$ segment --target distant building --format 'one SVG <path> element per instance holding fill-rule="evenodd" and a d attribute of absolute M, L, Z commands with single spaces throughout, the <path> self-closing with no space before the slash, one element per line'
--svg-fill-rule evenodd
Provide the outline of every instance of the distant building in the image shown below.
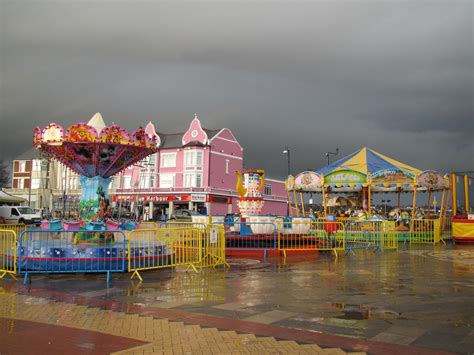
<path fill-rule="evenodd" d="M 230 130 L 226 128 L 211 130 L 202 128 L 199 120 L 196 115 L 185 133 L 167 134 L 156 132 L 153 124 L 149 123 L 146 128 L 147 134 L 156 133 L 159 137 L 159 151 L 141 162 L 138 166 L 132 166 L 114 178 L 111 191 L 113 202 L 117 205 L 125 206 L 154 217 L 160 214 L 172 215 L 176 207 L 214 214 L 238 213 L 235 172 L 243 170 L 244 150 Z M 284 181 L 266 179 L 263 194 L 265 202 L 262 213 L 286 215 L 287 199 Z"/>
<path fill-rule="evenodd" d="M 81 192 L 78 175 L 58 162 L 41 158 L 36 149 L 32 148 L 14 159 L 12 163 L 12 187 L 4 190 L 8 193 L 24 198 L 32 208 L 44 209 L 50 211 L 60 211 L 64 210 L 68 211 L 75 208 L 78 203 Z"/>

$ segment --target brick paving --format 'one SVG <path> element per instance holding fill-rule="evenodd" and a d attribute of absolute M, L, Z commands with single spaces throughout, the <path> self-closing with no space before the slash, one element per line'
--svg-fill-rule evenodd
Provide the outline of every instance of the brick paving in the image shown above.
<path fill-rule="evenodd" d="M 48 328 L 43 344 L 36 342 L 34 348 L 31 339 L 27 345 L 37 354 L 47 349 L 49 353 L 74 352 L 67 338 L 58 338 L 59 328 L 101 333 L 104 336 L 90 336 L 80 352 L 99 353 L 108 351 L 104 344 L 114 344 L 124 347 L 131 342 L 122 340 L 127 339 L 140 343 L 139 345 L 113 352 L 115 354 L 248 354 L 256 353 L 265 354 L 325 354 L 329 355 L 346 354 L 343 350 L 336 348 L 322 348 L 315 344 L 299 344 L 295 341 L 277 340 L 272 337 L 258 337 L 253 334 L 240 334 L 235 331 L 226 331 L 157 318 L 108 310 L 63 302 L 56 302 L 45 298 L 11 293 L 1 293 L 0 298 L 0 315 L 3 327 L 2 338 L 2 353 L 25 353 L 25 347 L 21 346 L 21 339 L 25 337 L 28 329 L 44 330 Z M 55 347 L 51 346 L 53 334 Z M 350 352 L 355 355 L 364 352 Z M 52 325 L 57 329 L 49 329 Z M 17 341 L 12 340 L 18 335 Z M 7 329 L 14 328 L 15 332 Z M 114 338 L 106 337 L 111 334 Z"/>
<path fill-rule="evenodd" d="M 343 354 L 448 354 L 442 351 L 339 336 L 246 321 L 213 316 L 172 309 L 152 307 L 132 304 L 38 288 L 26 289 L 19 285 L 10 285 L 0 289 L 0 320 L 9 323 L 17 332 L 4 332 L 0 333 L 0 344 L 3 344 L 2 354 L 48 353 L 52 354 L 65 352 L 57 349 L 69 348 L 68 353 L 75 353 L 74 346 L 81 346 L 80 353 L 109 353 L 106 347 L 110 342 L 122 347 L 112 353 L 127 354 L 146 354 L 150 353 L 167 354 Z M 34 348 L 34 352 L 20 351 L 19 343 L 24 335 L 21 322 L 29 322 L 27 329 L 36 328 L 36 338 L 42 338 L 42 342 L 28 343 L 24 350 Z M 45 332 L 45 325 L 63 329 L 59 333 L 68 334 L 67 329 L 75 329 L 81 340 L 80 344 L 71 335 L 57 339 L 57 331 Z M 140 345 L 130 345 L 137 341 Z M 11 339 L 18 335 L 17 341 Z M 115 337 L 112 341 L 107 336 Z M 53 341 L 56 347 L 50 346 Z"/>
<path fill-rule="evenodd" d="M 314 260 L 292 259 L 283 264 L 277 260 L 232 259 L 229 270 L 211 270 L 197 274 L 177 270 L 163 270 L 144 273 L 144 283 L 131 282 L 126 274 L 114 275 L 111 288 L 105 288 L 105 276 L 100 274 L 38 275 L 27 287 L 6 279 L 0 285 L 0 353 L 26 353 L 32 349 L 38 353 L 66 353 L 60 350 L 69 345 L 67 353 L 151 352 L 202 353 L 297 353 L 320 352 L 325 353 L 364 352 L 370 354 L 444 354 L 448 351 L 471 354 L 474 349 L 472 299 L 474 289 L 472 261 L 474 249 L 449 245 L 423 248 L 406 248 L 396 253 L 362 253 L 335 261 L 322 257 Z M 155 324 L 166 324 L 160 338 L 155 337 Z M 116 345 L 114 349 L 106 347 L 111 344 Z"/>

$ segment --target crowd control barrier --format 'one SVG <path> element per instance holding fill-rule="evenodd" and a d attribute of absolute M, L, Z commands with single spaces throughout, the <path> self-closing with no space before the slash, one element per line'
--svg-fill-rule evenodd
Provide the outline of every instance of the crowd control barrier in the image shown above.
<path fill-rule="evenodd" d="M 394 221 L 387 221 L 383 220 L 377 221 L 365 220 L 367 221 L 354 221 L 346 223 L 346 249 L 348 253 L 356 249 L 363 249 L 372 248 L 376 250 L 391 249 L 398 249 L 398 238 Z"/>
<path fill-rule="evenodd" d="M 441 242 L 445 243 L 440 236 L 440 219 L 418 219 L 416 220 L 411 220 L 410 225 L 410 243 L 435 244 Z"/>
<path fill-rule="evenodd" d="M 146 222 L 141 222 L 138 224 L 137 224 L 135 229 L 137 230 L 146 229 L 153 229 L 160 228 L 160 222 L 156 222 L 148 221 Z"/>
<path fill-rule="evenodd" d="M 452 216 L 444 216 L 440 218 L 440 234 L 442 238 L 444 238 L 443 237 L 447 239 L 451 237 L 452 235 Z"/>
<path fill-rule="evenodd" d="M 335 221 L 318 220 L 311 222 L 283 222 L 278 225 L 278 249 L 285 257 L 287 251 L 332 251 L 337 258 L 337 251 L 343 251 L 345 248 L 345 224 Z"/>
<path fill-rule="evenodd" d="M 263 250 L 265 255 L 270 250 L 277 251 L 277 228 L 276 224 L 268 222 L 225 222 L 213 225 L 220 225 L 225 233 L 225 244 L 226 250 L 233 251 L 248 251 Z"/>
<path fill-rule="evenodd" d="M 107 273 L 107 288 L 110 283 L 111 272 L 124 272 L 126 265 L 126 239 L 123 231 L 109 230 L 100 231 L 32 230 L 22 231 L 19 240 L 19 245 L 17 257 L 18 261 L 18 273 L 24 273 L 24 280 L 25 284 L 33 274 L 62 273 Z"/>
<path fill-rule="evenodd" d="M 23 224 L 0 224 L 0 230 L 11 230 L 15 232 L 17 236 L 20 236 L 22 232 L 26 230 L 27 229 L 27 225 Z"/>
<path fill-rule="evenodd" d="M 202 262 L 202 267 L 212 267 L 214 268 L 221 265 L 225 267 L 230 267 L 226 260 L 226 239 L 224 227 L 221 225 L 214 225 L 212 224 L 207 226 L 205 237 L 203 241 L 204 248 L 204 252 Z"/>
<path fill-rule="evenodd" d="M 16 257 L 17 259 L 17 235 L 14 230 L 10 230 L 0 229 L 0 279 L 4 278 L 6 275 L 10 275 L 14 279 L 16 280 L 17 268 Z"/>
<path fill-rule="evenodd" d="M 200 268 L 203 256 L 203 235 L 201 229 L 189 227 L 185 228 L 166 228 L 144 229 L 134 230 L 128 234 L 128 271 L 132 273 L 131 280 L 136 276 L 142 281 L 140 271 L 157 269 L 167 267 L 186 266 L 190 267 L 196 271 Z"/>
<path fill-rule="evenodd" d="M 198 223 L 161 223 L 160 228 L 150 229 L 140 229 L 132 231 L 128 235 L 128 271 L 132 273 L 131 280 L 136 276 L 142 281 L 142 277 L 140 271 L 157 269 L 169 267 L 184 266 L 191 268 L 196 272 L 200 271 L 205 267 L 215 267 L 221 265 L 228 267 L 226 260 L 225 247 L 225 238 L 224 227 L 217 225 L 206 225 Z"/>

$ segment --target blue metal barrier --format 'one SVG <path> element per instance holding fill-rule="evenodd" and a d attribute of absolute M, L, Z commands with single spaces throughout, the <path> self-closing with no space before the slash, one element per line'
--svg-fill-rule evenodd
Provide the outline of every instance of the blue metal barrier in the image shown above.
<path fill-rule="evenodd" d="M 19 240 L 17 256 L 18 272 L 24 274 L 24 284 L 28 281 L 32 274 L 65 273 L 107 273 L 107 287 L 109 287 L 111 272 L 126 272 L 127 244 L 125 234 L 121 231 L 115 230 L 93 231 L 45 230 L 28 230 L 21 233 Z"/>

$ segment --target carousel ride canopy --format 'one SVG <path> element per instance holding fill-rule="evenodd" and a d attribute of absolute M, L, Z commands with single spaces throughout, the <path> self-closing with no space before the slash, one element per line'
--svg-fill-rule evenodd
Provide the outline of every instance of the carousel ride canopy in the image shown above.
<path fill-rule="evenodd" d="M 450 182 L 448 177 L 431 170 L 423 171 L 386 156 L 366 147 L 365 147 L 331 164 L 316 171 L 304 171 L 294 177 L 290 175 L 286 181 L 286 189 L 293 192 L 322 193 L 325 207 L 329 207 L 329 193 L 349 193 L 361 194 L 361 206 L 370 213 L 371 193 L 410 192 L 416 193 L 426 191 L 430 193 L 434 191 L 447 191 L 450 187 Z M 298 203 L 296 195 L 294 195 L 295 207 Z M 340 200 L 331 201 L 336 206 Z M 300 197 L 302 204 L 304 199 Z"/>
<path fill-rule="evenodd" d="M 90 178 L 97 176 L 107 178 L 116 174 L 149 155 L 157 151 L 156 136 L 147 135 L 142 127 L 130 134 L 124 129 L 117 125 L 106 126 L 100 113 L 96 113 L 88 123 L 81 122 L 73 125 L 66 129 L 55 123 L 51 123 L 43 129 L 37 127 L 34 132 L 34 146 L 44 155 L 57 160 L 78 174 Z"/>
<path fill-rule="evenodd" d="M 306 171 L 301 173 L 294 177 L 290 176 L 287 180 L 287 189 L 305 192 L 320 192 L 324 186 L 334 192 L 357 192 L 369 186 L 373 192 L 393 192 L 402 191 L 409 192 L 414 190 L 421 191 L 428 190 L 435 191 L 449 188 L 448 178 L 437 172 L 429 170 L 423 171 L 388 157 L 365 147 L 333 163 L 314 172 Z"/>

